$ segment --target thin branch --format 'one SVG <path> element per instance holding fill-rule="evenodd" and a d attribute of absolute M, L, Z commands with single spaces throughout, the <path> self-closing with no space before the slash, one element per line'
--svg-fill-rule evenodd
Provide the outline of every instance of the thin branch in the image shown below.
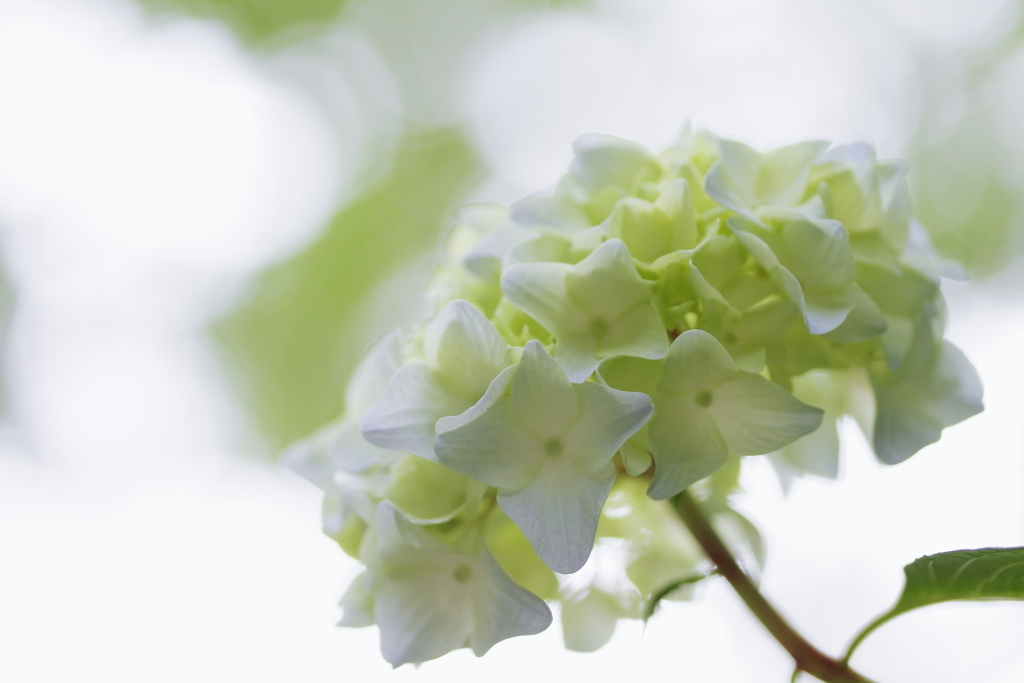
<path fill-rule="evenodd" d="M 827 683 L 874 683 L 849 667 L 846 663 L 825 655 L 811 644 L 790 625 L 766 599 L 739 565 L 704 515 L 695 499 L 685 489 L 678 497 L 678 509 L 680 516 L 708 557 L 717 567 L 720 574 L 726 578 L 748 607 L 768 631 L 793 658 L 798 672 L 805 672 Z"/>

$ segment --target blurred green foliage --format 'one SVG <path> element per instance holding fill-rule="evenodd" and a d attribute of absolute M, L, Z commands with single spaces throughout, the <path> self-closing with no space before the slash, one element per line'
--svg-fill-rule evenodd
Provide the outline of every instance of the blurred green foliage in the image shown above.
<path fill-rule="evenodd" d="M 1013 134 L 999 118 L 1005 117 L 1006 93 L 1019 87 L 1017 79 L 1011 76 L 1009 86 L 1004 82 L 1007 70 L 1014 68 L 1024 49 L 1024 2 L 1017 2 L 1016 25 L 998 38 L 979 45 L 959 62 L 965 70 L 960 78 L 949 72 L 949 66 L 935 68 L 925 57 L 921 58 L 922 111 L 915 138 L 910 141 L 907 157 L 913 170 L 911 177 L 917 213 L 939 251 L 964 263 L 974 279 L 992 275 L 1017 259 L 1024 250 L 1024 189 L 1020 175 L 1011 169 L 1020 167 L 1021 146 L 1006 138 Z M 942 135 L 932 136 L 951 107 L 960 109 L 951 130 Z"/>
<path fill-rule="evenodd" d="M 181 13 L 220 21 L 228 25 L 243 40 L 252 46 L 266 44 L 288 30 L 308 26 L 327 24 L 337 19 L 348 4 L 359 4 L 348 0 L 137 0 L 144 8 L 157 13 Z M 399 35 L 405 30 L 411 29 L 415 32 L 417 26 L 408 26 L 404 20 L 415 16 L 424 0 L 361 0 L 363 5 L 376 6 L 375 12 L 392 18 L 392 33 Z M 480 0 L 475 3 L 477 10 L 492 14 L 502 8 L 514 11 L 529 11 L 560 7 L 589 5 L 590 0 Z M 460 3 L 448 3 L 454 19 L 469 8 Z M 446 3 L 433 3 L 433 11 L 439 11 Z"/>
<path fill-rule="evenodd" d="M 1024 197 L 1019 186 L 1006 180 L 1003 165 L 1006 150 L 1000 149 L 1002 142 L 982 111 L 965 117 L 949 136 L 916 149 L 911 161 L 916 171 L 913 187 L 917 203 L 917 212 L 939 251 L 964 263 L 974 277 L 991 275 L 1018 256 L 1024 244 L 1020 223 L 1024 212 Z"/>
<path fill-rule="evenodd" d="M 336 18 L 348 0 L 138 0 L 144 7 L 159 12 L 180 12 L 222 21 L 227 24 L 245 41 L 254 44 L 265 42 L 284 30 L 295 26 L 329 22 Z"/>
<path fill-rule="evenodd" d="M 338 212 L 321 238 L 304 252 L 260 275 L 251 298 L 236 311 L 214 325 L 214 333 L 238 370 L 237 378 L 269 446 L 278 449 L 336 417 L 342 411 L 345 382 L 360 353 L 365 334 L 354 325 L 361 301 L 378 285 L 420 255 L 438 245 L 452 209 L 466 185 L 480 173 L 481 163 L 459 128 L 444 128 L 405 136 L 387 178 Z"/>

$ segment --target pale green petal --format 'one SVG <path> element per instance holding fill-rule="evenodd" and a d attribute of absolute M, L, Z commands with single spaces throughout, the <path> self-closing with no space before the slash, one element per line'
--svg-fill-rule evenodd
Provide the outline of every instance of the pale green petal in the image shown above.
<path fill-rule="evenodd" d="M 845 407 L 846 386 L 834 372 L 813 369 L 793 379 L 793 396 L 805 404 L 822 409 L 824 413 L 821 426 L 814 431 L 800 438 L 771 455 L 774 463 L 781 458 L 799 473 L 807 473 L 831 479 L 838 477 L 840 445 L 837 422 Z"/>
<path fill-rule="evenodd" d="M 412 453 L 428 459 L 434 459 L 433 444 L 436 423 L 441 417 L 460 414 L 475 403 L 476 399 L 454 394 L 436 380 L 434 371 L 424 363 L 413 362 L 403 367 L 392 380 L 383 396 L 366 411 L 361 420 L 364 439 L 379 447 L 397 451 Z"/>
<path fill-rule="evenodd" d="M 669 343 L 668 335 L 657 311 L 650 303 L 642 302 L 628 310 L 608 324 L 607 332 L 597 340 L 596 349 L 597 355 L 602 357 L 610 355 L 625 355 L 651 359 L 663 358 L 668 351 Z"/>
<path fill-rule="evenodd" d="M 656 398 L 656 410 L 648 427 L 648 433 L 655 463 L 655 473 L 648 492 L 651 498 L 661 500 L 675 495 L 691 484 L 710 475 L 726 463 L 728 459 L 728 450 L 709 412 L 700 408 L 689 393 Z"/>
<path fill-rule="evenodd" d="M 374 625 L 375 621 L 374 614 L 374 598 L 369 573 L 364 571 L 354 578 L 340 601 L 339 605 L 343 611 L 343 615 L 337 625 L 343 627 L 359 628 Z"/>
<path fill-rule="evenodd" d="M 510 248 L 503 259 L 503 268 L 507 269 L 518 264 L 543 262 L 570 263 L 570 253 L 572 249 L 572 242 L 569 237 L 559 234 L 544 233 L 517 243 Z"/>
<path fill-rule="evenodd" d="M 717 387 L 707 408 L 714 420 L 730 451 L 738 455 L 755 455 L 768 453 L 783 447 L 818 428 L 821 423 L 823 413 L 820 409 L 809 406 L 795 399 L 790 393 L 761 376 L 750 373 L 743 373 L 736 379 Z"/>
<path fill-rule="evenodd" d="M 557 339 L 554 350 L 554 357 L 570 381 L 578 383 L 587 380 L 592 374 L 600 361 L 596 351 L 597 342 L 593 336 L 588 334 L 563 334 Z"/>
<path fill-rule="evenodd" d="M 799 281 L 788 269 L 783 266 L 767 244 L 753 233 L 739 228 L 742 224 L 730 218 L 730 226 L 736 226 L 734 234 L 766 271 L 771 279 L 789 299 L 798 305 L 802 312 L 809 331 L 813 334 L 824 334 L 838 327 L 845 319 L 854 304 L 845 294 L 833 298 L 819 295 L 812 300 L 805 292 Z"/>
<path fill-rule="evenodd" d="M 492 382 L 484 396 L 474 405 L 458 415 L 445 416 L 439 419 L 435 425 L 435 430 L 437 434 L 451 431 L 469 423 L 484 412 L 500 398 L 509 396 L 512 382 L 518 365 L 513 365 L 504 369 Z"/>
<path fill-rule="evenodd" d="M 673 224 L 663 211 L 650 202 L 634 197 L 624 197 L 617 202 L 611 214 L 603 223 L 604 229 L 608 237 L 621 240 L 628 248 L 631 255 L 641 261 L 650 263 L 673 250 Z"/>
<path fill-rule="evenodd" d="M 694 393 L 713 389 L 719 385 L 737 378 L 740 372 L 727 350 L 711 335 L 701 330 L 688 330 L 680 335 L 672 344 L 665 359 L 663 378 L 658 387 L 660 393 Z"/>
<path fill-rule="evenodd" d="M 501 283 L 509 300 L 544 325 L 556 338 L 554 356 L 572 381 L 579 382 L 590 376 L 601 356 L 627 353 L 659 358 L 667 344 L 667 337 L 656 310 L 651 303 L 652 290 L 640 277 L 624 244 L 619 240 L 608 240 L 597 247 L 590 255 L 574 266 L 551 263 L 528 263 L 508 267 Z"/>
<path fill-rule="evenodd" d="M 485 484 L 515 490 L 527 486 L 537 475 L 545 460 L 544 440 L 523 429 L 513 412 L 511 398 L 503 397 L 493 403 L 488 409 L 466 424 L 438 435 L 435 444 L 438 461 L 453 470 Z"/>
<path fill-rule="evenodd" d="M 845 320 L 854 307 L 854 303 L 850 297 L 834 297 L 825 298 L 808 296 L 805 299 L 804 317 L 809 331 L 813 334 L 824 334 L 832 331 L 839 327 Z"/>
<path fill-rule="evenodd" d="M 782 229 L 781 237 L 785 252 L 784 264 L 801 284 L 806 295 L 811 290 L 825 293 L 839 293 L 844 291 L 853 283 L 855 272 L 853 255 L 843 224 L 833 220 L 814 221 L 796 221 L 785 224 Z"/>
<path fill-rule="evenodd" d="M 729 226 L 734 228 L 734 236 L 761 265 L 778 288 L 806 314 L 806 310 L 803 290 L 796 278 L 780 262 L 778 258 L 767 244 L 754 234 L 741 228 L 742 224 L 730 218 Z M 810 320 L 808 326 L 812 333 L 819 334 L 816 327 L 812 329 Z M 823 330 L 828 331 L 834 327 Z"/>
<path fill-rule="evenodd" d="M 547 328 L 557 334 L 557 330 L 571 330 L 584 331 L 589 322 L 584 312 L 568 302 L 565 287 L 565 278 L 572 268 L 569 264 L 537 262 L 539 263 L 525 263 L 509 266 L 502 275 L 501 286 L 507 298 L 515 305 L 530 315 Z"/>
<path fill-rule="evenodd" d="M 709 170 L 705 178 L 705 189 L 708 194 L 722 205 L 737 211 L 745 211 L 764 203 L 757 194 L 756 187 L 759 173 L 762 163 L 762 155 L 756 150 L 736 141 L 719 140 L 719 159 Z"/>
<path fill-rule="evenodd" d="M 511 398 L 512 411 L 522 428 L 536 435 L 543 440 L 561 436 L 581 417 L 581 406 L 573 387 L 556 361 L 547 353 L 539 342 L 534 340 L 527 343 L 513 379 Z"/>
<path fill-rule="evenodd" d="M 645 393 L 649 396 L 653 396 L 662 377 L 665 360 L 651 360 L 626 356 L 617 356 L 603 360 L 600 364 L 598 371 L 598 378 L 608 386 L 621 391 Z"/>
<path fill-rule="evenodd" d="M 463 300 L 454 300 L 445 305 L 435 318 L 427 324 L 424 335 L 423 347 L 426 360 L 437 372 L 436 379 L 446 387 L 476 402 L 486 391 L 491 382 L 512 360 L 506 343 L 490 321 L 469 303 Z"/>
<path fill-rule="evenodd" d="M 763 166 L 756 185 L 758 194 L 767 200 L 763 203 L 783 206 L 793 206 L 800 202 L 803 196 L 811 167 L 816 159 L 828 145 L 828 141 L 812 140 L 797 143 L 771 150 L 763 155 Z"/>
<path fill-rule="evenodd" d="M 608 643 L 614 633 L 617 622 L 623 611 L 614 597 L 595 589 L 591 589 L 582 598 L 562 600 L 561 618 L 564 644 L 567 650 L 578 652 L 595 652 Z"/>
<path fill-rule="evenodd" d="M 884 314 L 878 306 L 856 282 L 849 289 L 850 298 L 854 305 L 842 323 L 824 336 L 828 339 L 840 343 L 849 344 L 877 337 L 885 332 L 889 325 Z"/>
<path fill-rule="evenodd" d="M 714 331 L 716 337 L 734 357 L 743 356 L 767 345 L 781 340 L 799 314 L 795 304 L 786 299 L 776 299 L 762 304 L 746 311 L 737 320 L 724 320 L 720 330 Z M 709 325 L 706 331 L 713 332 Z"/>
<path fill-rule="evenodd" d="M 650 398 L 642 393 L 619 391 L 589 381 L 573 386 L 583 409 L 578 421 L 562 438 L 565 455 L 583 472 L 593 472 L 604 466 L 623 445 L 625 441 L 645 424 L 653 412 L 653 405 Z"/>
<path fill-rule="evenodd" d="M 444 466 L 414 455 L 408 455 L 391 467 L 392 482 L 385 494 L 386 498 L 411 519 L 419 524 L 438 524 L 451 519 L 467 506 L 478 505 L 486 486 L 453 471 Z"/>
<path fill-rule="evenodd" d="M 671 239 L 668 251 L 691 249 L 697 245 L 699 238 L 691 188 L 690 184 L 683 178 L 677 178 L 666 186 L 654 203 L 671 221 Z"/>
<path fill-rule="evenodd" d="M 499 490 L 498 502 L 503 511 L 518 525 L 543 561 L 555 571 L 564 574 L 575 572 L 583 566 L 591 553 L 601 510 L 616 475 L 614 466 L 610 463 L 596 472 L 587 474 L 581 471 L 566 457 L 555 456 L 547 458 L 533 482 L 515 494 Z"/>
<path fill-rule="evenodd" d="M 482 656 L 496 643 L 511 637 L 536 634 L 546 630 L 552 621 L 552 613 L 544 601 L 518 585 L 505 573 L 486 549 L 482 548 L 480 557 L 475 566 L 475 582 L 472 608 L 473 626 L 469 644 L 475 655 Z"/>
<path fill-rule="evenodd" d="M 598 380 L 613 388 L 623 391 L 640 392 L 652 397 L 662 376 L 664 361 L 621 356 L 603 360 L 598 369 Z M 634 477 L 649 470 L 652 461 L 646 425 L 624 443 L 620 451 L 627 473 Z"/>
<path fill-rule="evenodd" d="M 574 141 L 573 146 L 576 157 L 571 164 L 570 171 L 589 191 L 597 190 L 606 185 L 613 185 L 630 191 L 637 177 L 644 169 L 657 166 L 654 156 L 646 148 L 635 142 L 603 134 L 591 133 L 580 136 Z"/>
<path fill-rule="evenodd" d="M 571 268 L 565 279 L 565 291 L 571 301 L 593 318 L 600 318 L 607 322 L 614 320 L 641 302 L 650 302 L 653 293 L 638 274 L 629 251 L 621 240 L 612 239 L 604 242 L 582 261 Z"/>
<path fill-rule="evenodd" d="M 568 262 L 574 264 L 580 262 L 600 246 L 606 238 L 603 227 L 600 224 L 574 233 L 570 237 L 570 247 L 569 251 Z"/>
<path fill-rule="evenodd" d="M 498 508 L 488 513 L 484 535 L 484 539 L 492 555 L 502 568 L 516 583 L 544 600 L 554 599 L 558 593 L 559 585 L 556 575 L 538 556 L 520 528 Z"/>
<path fill-rule="evenodd" d="M 711 302 L 717 302 L 725 307 L 729 307 L 728 303 L 721 293 L 711 285 L 707 281 L 695 264 L 690 262 L 690 271 L 694 287 L 698 296 L 706 303 Z"/>
<path fill-rule="evenodd" d="M 627 474 L 636 477 L 648 471 L 653 463 L 646 427 L 641 429 L 627 440 L 620 449 L 621 458 Z"/>
<path fill-rule="evenodd" d="M 828 144 L 822 141 L 803 142 L 776 149 L 763 154 L 737 141 L 719 140 L 719 159 L 708 172 L 705 181 L 705 188 L 709 195 L 728 208 L 742 212 L 764 205 L 789 207 L 797 205 L 803 198 L 809 177 L 812 164 Z"/>

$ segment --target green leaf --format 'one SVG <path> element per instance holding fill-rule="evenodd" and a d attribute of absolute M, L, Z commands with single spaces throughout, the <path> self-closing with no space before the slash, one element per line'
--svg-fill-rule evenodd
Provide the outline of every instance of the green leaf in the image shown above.
<path fill-rule="evenodd" d="M 897 616 L 922 607 L 952 601 L 1024 600 L 1024 548 L 983 548 L 985 549 L 952 551 L 921 557 L 905 567 L 906 583 L 902 594 L 894 607 L 870 624 L 853 640 L 843 661 L 848 661 L 854 652 L 867 636 Z"/>

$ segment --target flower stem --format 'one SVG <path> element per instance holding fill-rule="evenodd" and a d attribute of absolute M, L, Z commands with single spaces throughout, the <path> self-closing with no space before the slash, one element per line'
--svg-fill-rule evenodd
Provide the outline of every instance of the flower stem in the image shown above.
<path fill-rule="evenodd" d="M 677 498 L 679 514 L 683 521 L 709 558 L 716 566 L 720 574 L 726 578 L 748 607 L 768 631 L 793 658 L 797 670 L 811 675 L 826 683 L 873 683 L 852 669 L 847 663 L 825 655 L 811 644 L 790 625 L 766 599 L 739 565 L 711 525 L 694 498 L 685 489 Z"/>

